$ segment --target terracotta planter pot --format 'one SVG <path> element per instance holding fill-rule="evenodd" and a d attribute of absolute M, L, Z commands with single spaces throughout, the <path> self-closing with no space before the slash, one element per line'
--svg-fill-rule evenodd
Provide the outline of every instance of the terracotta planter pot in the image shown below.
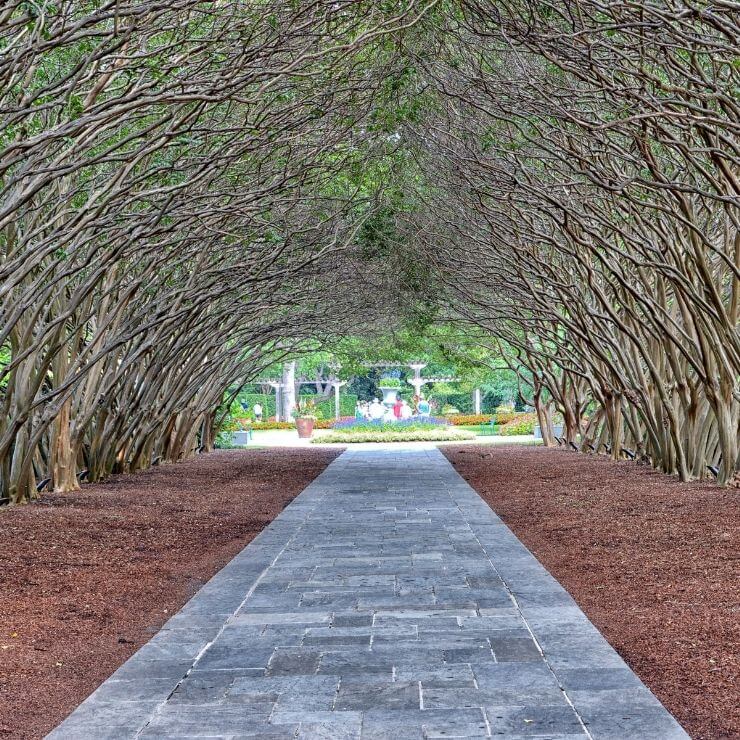
<path fill-rule="evenodd" d="M 299 417 L 295 419 L 299 438 L 309 438 L 312 436 L 314 427 L 314 419 L 310 418 L 303 418 Z"/>

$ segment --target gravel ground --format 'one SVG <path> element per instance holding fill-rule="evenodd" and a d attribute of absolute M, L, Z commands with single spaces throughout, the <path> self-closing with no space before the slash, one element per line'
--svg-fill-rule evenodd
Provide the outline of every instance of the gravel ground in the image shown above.
<path fill-rule="evenodd" d="M 463 476 L 569 592 L 636 673 L 697 740 L 740 738 L 739 665 L 740 581 L 738 567 L 740 513 L 738 489 L 722 489 L 709 483 L 682 484 L 676 479 L 631 462 L 614 462 L 606 458 L 541 448 L 448 446 L 442 450 Z"/>
<path fill-rule="evenodd" d="M 147 640 L 206 581 L 248 543 L 342 451 L 335 449 L 275 449 L 215 452 L 177 465 L 161 466 L 136 475 L 119 476 L 104 484 L 85 485 L 79 494 L 47 495 L 32 505 L 0 511 L 0 738 L 39 738 L 49 731 Z"/>

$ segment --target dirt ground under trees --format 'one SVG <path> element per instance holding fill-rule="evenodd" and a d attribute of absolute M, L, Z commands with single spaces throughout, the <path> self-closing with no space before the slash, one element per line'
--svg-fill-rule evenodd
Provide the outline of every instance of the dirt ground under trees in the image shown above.
<path fill-rule="evenodd" d="M 140 474 L 115 477 L 105 484 L 85 485 L 79 494 L 49 495 L 30 505 L 0 511 L 0 738 L 39 738 L 49 731 L 133 653 L 216 572 L 268 524 L 341 450 L 313 449 L 272 449 L 213 453 L 175 465 L 157 467 Z"/>
<path fill-rule="evenodd" d="M 45 734 L 147 640 L 206 580 L 254 538 L 341 450 L 304 448 L 218 452 L 183 463 L 84 487 L 78 494 L 48 495 L 29 506 L 0 511 L 0 737 L 37 738 Z M 636 464 L 542 448 L 457 446 L 442 448 L 454 465 L 573 596 L 616 649 L 697 740 L 740 738 L 740 714 L 735 697 L 738 680 L 738 492 L 706 484 L 685 484 Z"/>
<path fill-rule="evenodd" d="M 625 660 L 696 740 L 715 740 L 740 737 L 740 718 L 738 660 L 740 597 L 738 570 L 740 514 L 738 489 L 725 490 L 708 483 L 685 484 L 643 466 L 558 450 L 512 446 L 491 448 L 452 446 L 442 449 L 463 476 L 570 593 Z"/>

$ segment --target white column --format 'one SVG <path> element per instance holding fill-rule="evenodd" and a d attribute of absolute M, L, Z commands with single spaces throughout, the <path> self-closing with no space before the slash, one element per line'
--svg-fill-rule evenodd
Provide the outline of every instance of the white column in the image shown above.
<path fill-rule="evenodd" d="M 296 405 L 296 361 L 283 362 L 281 392 L 282 410 L 282 414 L 288 422 L 291 418 L 291 414 Z"/>
<path fill-rule="evenodd" d="M 340 388 L 347 383 L 344 381 L 335 381 L 333 385 L 334 385 L 335 400 L 335 416 L 336 420 L 340 420 Z"/>
<path fill-rule="evenodd" d="M 414 371 L 414 377 L 406 381 L 414 387 L 414 392 L 416 396 L 421 396 L 421 390 L 423 386 L 427 381 L 421 377 L 421 370 L 426 367 L 426 363 L 420 362 L 414 362 L 407 365 Z"/>
<path fill-rule="evenodd" d="M 480 388 L 476 388 L 473 395 L 474 407 L 474 412 L 477 416 L 481 414 L 481 393 Z"/>

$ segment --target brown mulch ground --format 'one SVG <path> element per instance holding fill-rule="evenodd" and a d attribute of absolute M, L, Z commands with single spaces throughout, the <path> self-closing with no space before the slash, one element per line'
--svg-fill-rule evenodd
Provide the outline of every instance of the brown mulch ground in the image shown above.
<path fill-rule="evenodd" d="M 85 485 L 79 494 L 47 495 L 33 505 L 0 510 L 0 738 L 39 738 L 49 731 L 135 651 L 216 572 L 268 524 L 341 451 L 303 448 L 215 452 L 177 465 L 163 466 L 135 475 L 117 477 L 104 484 Z"/>
<path fill-rule="evenodd" d="M 676 479 L 631 462 L 613 462 L 607 458 L 539 448 L 509 446 L 493 448 L 453 446 L 442 450 L 464 477 L 568 591 L 626 661 L 696 740 L 715 740 L 740 737 L 740 717 L 738 656 L 740 612 L 740 572 L 738 565 L 740 522 L 739 493 L 707 483 L 682 484 Z"/>

